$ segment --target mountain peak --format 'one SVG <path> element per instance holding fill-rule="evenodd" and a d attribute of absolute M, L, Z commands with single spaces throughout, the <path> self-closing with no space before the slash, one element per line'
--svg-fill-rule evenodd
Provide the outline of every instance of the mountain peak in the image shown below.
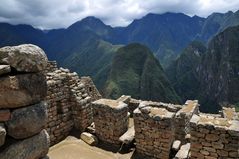
<path fill-rule="evenodd" d="M 74 23 L 70 26 L 67 28 L 77 28 L 86 26 L 91 28 L 95 28 L 96 26 L 96 28 L 101 27 L 109 27 L 109 26 L 105 24 L 99 19 L 93 16 L 88 16 L 88 17 L 81 19 L 83 20 L 78 21 L 75 23 Z"/>

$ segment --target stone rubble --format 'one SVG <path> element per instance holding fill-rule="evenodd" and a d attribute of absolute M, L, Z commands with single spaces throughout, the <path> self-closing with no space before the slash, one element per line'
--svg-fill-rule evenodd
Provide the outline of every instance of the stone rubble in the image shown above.
<path fill-rule="evenodd" d="M 173 150 L 178 151 L 180 149 L 181 145 L 181 141 L 180 140 L 176 140 L 173 142 L 172 149 Z"/>
<path fill-rule="evenodd" d="M 187 143 L 187 144 L 181 146 L 180 150 L 178 151 L 174 159 L 188 159 L 189 158 L 190 144 L 191 143 Z"/>
<path fill-rule="evenodd" d="M 80 136 L 81 139 L 86 143 L 92 146 L 94 146 L 98 144 L 98 140 L 97 137 L 87 132 L 83 132 Z"/>

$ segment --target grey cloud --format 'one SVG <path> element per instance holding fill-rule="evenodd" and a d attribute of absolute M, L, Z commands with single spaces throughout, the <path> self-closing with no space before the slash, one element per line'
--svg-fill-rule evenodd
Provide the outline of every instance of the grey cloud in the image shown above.
<path fill-rule="evenodd" d="M 17 24 L 21 23 L 33 25 L 33 26 L 47 29 L 52 28 L 56 28 L 67 27 L 73 23 L 87 16 L 94 16 L 99 18 L 107 24 L 114 26 L 121 26 L 128 25 L 132 20 L 140 18 L 148 13 L 180 12 L 191 15 L 207 16 L 213 12 L 226 12 L 230 10 L 235 11 L 239 9 L 239 0 L 169 0 L 1 0 L 0 11 L 0 21 L 8 22 L 13 24 Z"/>

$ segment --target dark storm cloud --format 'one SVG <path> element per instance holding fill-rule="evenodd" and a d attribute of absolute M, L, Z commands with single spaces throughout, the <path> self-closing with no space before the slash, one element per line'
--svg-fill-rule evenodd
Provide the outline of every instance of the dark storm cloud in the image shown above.
<path fill-rule="evenodd" d="M 8 22 L 13 24 L 17 24 L 21 23 L 30 24 L 36 27 L 45 28 L 55 28 L 66 27 L 78 20 L 80 20 L 87 16 L 95 16 L 103 20 L 107 24 L 114 26 L 123 26 L 128 24 L 134 19 L 140 18 L 148 13 L 180 12 L 191 15 L 207 16 L 213 12 L 226 12 L 230 10 L 235 11 L 239 9 L 239 0 L 1 0 L 0 11 L 0 21 Z"/>

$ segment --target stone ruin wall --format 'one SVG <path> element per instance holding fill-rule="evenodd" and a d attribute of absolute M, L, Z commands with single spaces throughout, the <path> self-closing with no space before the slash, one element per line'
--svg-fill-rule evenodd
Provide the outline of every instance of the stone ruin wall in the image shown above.
<path fill-rule="evenodd" d="M 95 128 L 97 133 L 96 134 L 100 141 L 109 142 L 109 137 L 114 136 L 117 141 L 118 136 L 113 133 L 118 121 L 124 121 L 125 123 L 120 123 L 118 127 L 122 130 L 126 131 L 122 125 L 127 125 L 128 121 L 126 115 L 114 115 L 119 110 L 112 108 L 115 102 L 123 102 L 128 105 L 128 110 L 133 118 L 134 122 L 136 149 L 137 154 L 139 154 L 139 158 L 158 159 L 166 159 L 171 158 L 178 159 L 199 158 L 212 159 L 221 158 L 230 159 L 239 158 L 239 120 L 238 122 L 239 115 L 234 108 L 223 108 L 221 114 L 206 114 L 199 112 L 199 104 L 197 100 L 189 100 L 183 105 L 176 105 L 158 102 L 137 100 L 125 95 L 116 100 L 110 100 L 112 103 L 105 104 L 108 99 L 103 99 L 93 102 Z M 175 143 L 177 143 L 179 148 L 175 148 Z M 124 135 L 123 131 L 119 133 Z M 203 125 L 200 121 L 204 121 Z M 194 121 L 196 117 L 198 120 Z M 226 124 L 227 125 L 221 125 L 219 124 Z M 119 120 L 115 120 L 116 117 Z M 114 141 L 113 143 L 119 143 Z"/>
<path fill-rule="evenodd" d="M 22 46 L 0 48 L 0 120 L 0 159 L 36 159 L 46 157 L 50 145 L 49 136 L 44 127 L 47 121 L 46 103 L 44 99 L 47 93 L 46 77 L 43 73 L 47 63 L 47 59 L 45 53 L 40 48 L 33 45 L 20 45 Z"/>
<path fill-rule="evenodd" d="M 237 120 L 228 120 L 227 118 L 223 118 L 215 117 L 207 115 L 193 115 L 193 116 L 190 123 L 190 132 L 191 136 L 190 140 L 191 146 L 190 150 L 192 159 L 200 158 L 213 159 L 221 158 L 234 159 L 238 159 L 239 157 L 239 121 Z"/>
<path fill-rule="evenodd" d="M 157 107 L 155 104 L 146 102 L 142 102 L 139 106 L 134 112 L 134 117 L 135 133 L 136 147 L 137 151 L 140 155 L 141 156 L 145 156 L 159 158 L 169 158 L 170 151 L 172 143 L 173 142 L 175 137 L 174 134 L 174 126 L 173 117 L 175 116 L 175 112 L 170 112 L 165 108 Z"/>
<path fill-rule="evenodd" d="M 127 131 L 128 127 L 128 123 L 129 117 L 128 112 L 128 108 L 127 104 L 123 103 L 124 102 L 114 100 L 106 99 L 101 99 L 94 102 L 93 103 L 94 119 L 95 129 L 95 133 L 98 138 L 102 141 L 106 143 L 113 144 L 118 147 L 120 144 L 119 138 Z"/>
<path fill-rule="evenodd" d="M 91 102 L 97 99 L 101 98 L 100 94 L 89 77 L 84 77 L 80 78 L 76 73 L 72 73 L 67 69 L 60 68 L 58 69 L 55 61 L 50 61 L 47 68 L 48 68 L 45 72 L 47 79 L 47 95 L 46 100 L 48 104 L 48 120 L 46 128 L 50 136 L 51 145 L 55 144 L 59 142 L 69 135 L 70 131 L 74 128 L 81 132 L 85 130 L 93 121 L 93 114 L 92 109 Z"/>

